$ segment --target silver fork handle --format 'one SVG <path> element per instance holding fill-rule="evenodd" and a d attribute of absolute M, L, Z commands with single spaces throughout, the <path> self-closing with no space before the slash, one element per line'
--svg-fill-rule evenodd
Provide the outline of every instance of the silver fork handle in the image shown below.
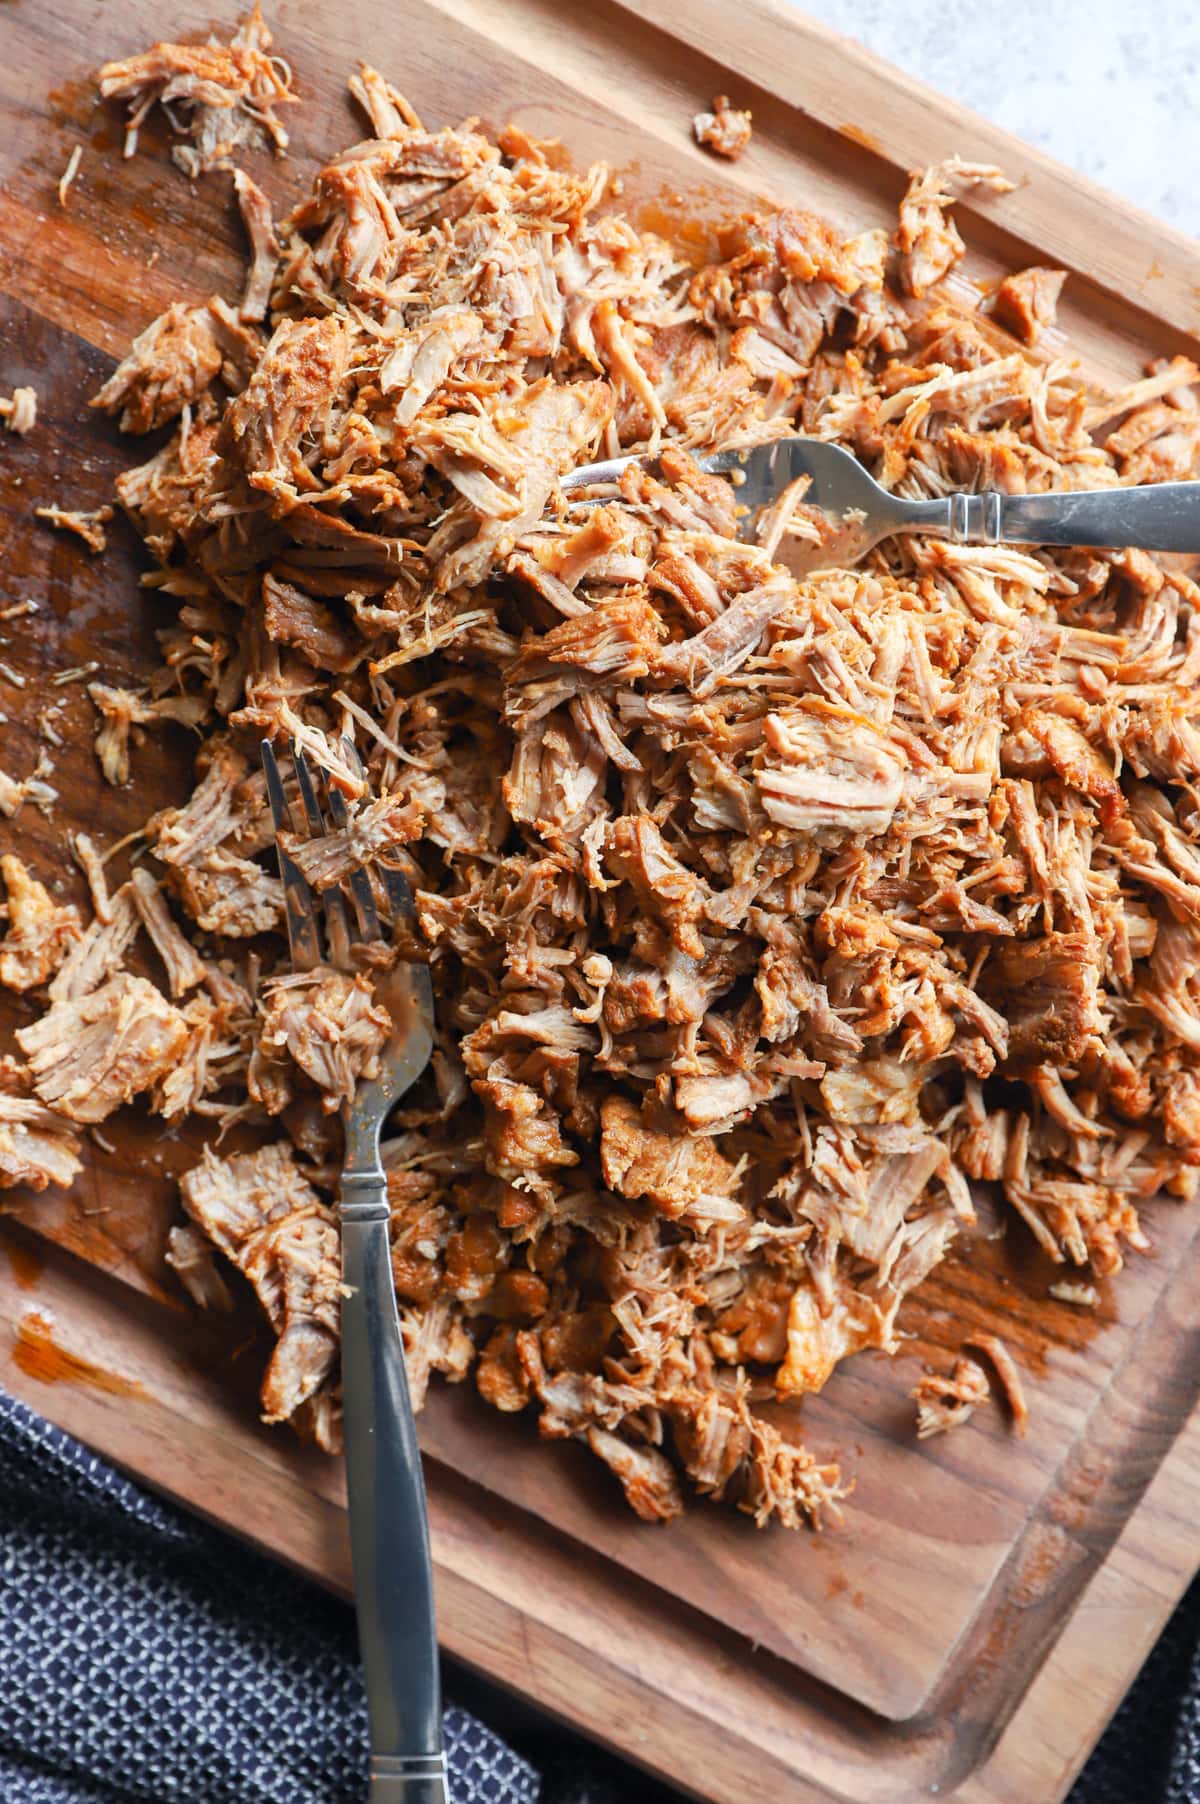
<path fill-rule="evenodd" d="M 976 494 L 957 493 L 937 500 L 904 502 L 898 511 L 896 530 L 932 532 L 965 543 L 1051 544 L 1064 546 L 1137 548 L 1151 551 L 1200 552 L 1200 482 L 1190 481 L 1083 491 L 1009 495 L 993 491 Z"/>
<path fill-rule="evenodd" d="M 386 1756 L 372 1757 L 370 1777 L 370 1804 L 445 1804 L 448 1796 L 445 1756 L 441 1755 L 434 1761 L 423 1761 L 418 1757 L 408 1761 L 401 1759 L 389 1760 Z"/>
<path fill-rule="evenodd" d="M 447 1804 L 439 1671 L 431 1560 L 422 1465 L 409 1394 L 391 1264 L 385 1175 L 376 1153 L 374 1161 L 343 1172 L 341 1209 L 343 1258 L 342 1346 L 345 1450 L 357 1616 L 370 1722 L 372 1804 Z"/>

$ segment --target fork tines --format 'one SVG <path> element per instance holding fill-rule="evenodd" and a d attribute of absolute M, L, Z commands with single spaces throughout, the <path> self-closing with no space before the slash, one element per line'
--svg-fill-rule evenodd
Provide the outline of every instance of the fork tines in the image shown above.
<path fill-rule="evenodd" d="M 268 797 L 274 824 L 280 877 L 284 887 L 286 921 L 294 968 L 308 971 L 323 962 L 317 903 L 323 909 L 329 962 L 342 969 L 351 965 L 350 949 L 356 937 L 367 943 L 379 942 L 384 936 L 368 872 L 359 866 L 347 878 L 359 934 L 353 932 L 346 896 L 336 883 L 317 895 L 280 839 L 281 834 L 296 832 L 280 766 L 271 742 L 264 739 L 260 747 Z M 349 825 L 349 817 L 344 798 L 332 783 L 322 782 L 319 771 L 316 778 L 304 751 L 293 741 L 290 747 L 300 804 L 309 838 L 318 838 Z M 342 744 L 352 768 L 363 769 L 355 747 L 348 739 Z M 402 877 L 398 877 L 410 909 L 412 899 Z M 395 907 L 394 891 L 384 874 L 385 888 Z"/>

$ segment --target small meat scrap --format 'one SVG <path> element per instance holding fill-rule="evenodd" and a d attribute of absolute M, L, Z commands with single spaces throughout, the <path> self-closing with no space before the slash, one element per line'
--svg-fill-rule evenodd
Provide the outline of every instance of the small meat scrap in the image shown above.
<path fill-rule="evenodd" d="M 140 127 L 155 104 L 161 104 L 173 131 L 187 141 L 174 146 L 171 156 L 188 177 L 231 166 L 235 152 L 244 147 L 270 146 L 283 155 L 289 139 L 275 107 L 294 101 L 291 72 L 281 57 L 269 55 L 272 39 L 258 5 L 241 21 L 228 45 L 213 37 L 204 45 L 159 43 L 141 55 L 103 65 L 96 78 L 101 98 L 127 101 L 129 112 L 123 154 L 130 158 L 136 152 Z"/>
<path fill-rule="evenodd" d="M 212 968 L 206 966 L 204 976 L 214 994 L 196 993 L 181 1009 L 189 1037 L 171 1070 L 156 1082 L 151 1098 L 154 1111 L 169 1122 L 190 1114 L 216 1119 L 224 1127 L 231 1126 L 248 1111 L 245 1102 L 215 1097 L 214 1093 L 244 1084 L 247 1061 L 245 1042 L 249 1024 L 249 999 L 232 1001 L 224 993 L 225 985 L 214 979 Z"/>
<path fill-rule="evenodd" d="M 901 203 L 897 237 L 902 285 L 908 293 L 919 298 L 940 281 L 963 255 L 965 245 L 954 223 L 946 217 L 945 209 L 962 189 L 981 184 L 996 193 L 1011 192 L 1014 185 L 994 166 L 968 163 L 956 155 L 944 162 L 912 174 L 906 195 Z"/>
<path fill-rule="evenodd" d="M 188 725 L 198 725 L 208 712 L 207 700 L 199 696 L 171 695 L 155 698 L 100 682 L 88 683 L 88 694 L 101 717 L 95 743 L 96 753 L 106 780 L 116 787 L 130 781 L 130 741 L 142 726 L 170 719 Z"/>
<path fill-rule="evenodd" d="M 919 1438 L 927 1438 L 947 1431 L 967 1421 L 975 1409 L 987 1401 L 991 1391 L 987 1375 L 977 1362 L 968 1358 L 959 1358 L 950 1377 L 930 1371 L 920 1379 L 911 1394 L 917 1406 L 917 1433 Z"/>
<path fill-rule="evenodd" d="M 81 831 L 72 835 L 71 844 L 74 857 L 87 882 L 95 917 L 101 924 L 112 921 L 112 905 L 102 857 L 88 834 Z"/>
<path fill-rule="evenodd" d="M 1095 1308 L 1099 1301 L 1099 1292 L 1094 1285 L 1076 1280 L 1062 1279 L 1048 1285 L 1048 1294 L 1056 1300 L 1073 1304 L 1085 1308 Z"/>
<path fill-rule="evenodd" d="M 318 1194 L 301 1172 L 289 1145 L 273 1142 L 254 1152 L 220 1160 L 210 1152 L 180 1180 L 180 1194 L 187 1213 L 251 1283 L 279 1339 L 261 1385 L 264 1416 L 267 1421 L 285 1421 L 320 1390 L 331 1373 L 337 1349 L 341 1291 L 338 1233 Z"/>
<path fill-rule="evenodd" d="M 652 1446 L 638 1444 L 600 1427 L 591 1424 L 585 1432 L 587 1446 L 613 1473 L 621 1483 L 628 1504 L 640 1519 L 650 1522 L 666 1522 L 683 1514 L 683 1499 L 677 1473 L 665 1453 Z"/>
<path fill-rule="evenodd" d="M 37 414 L 37 391 L 31 386 L 16 387 L 11 397 L 0 396 L 0 417 L 9 432 L 25 437 L 35 426 Z"/>
<path fill-rule="evenodd" d="M 1015 1431 L 1022 1437 L 1026 1431 L 1029 1413 L 1020 1376 L 1011 1354 L 1001 1337 L 991 1334 L 976 1333 L 967 1344 L 985 1354 L 995 1370 L 1009 1407 Z"/>
<path fill-rule="evenodd" d="M 198 1307 L 225 1312 L 232 1310 L 233 1301 L 227 1286 L 216 1265 L 213 1244 L 203 1233 L 189 1225 L 176 1225 L 169 1230 L 165 1260 L 176 1273 L 191 1299 Z"/>
<path fill-rule="evenodd" d="M 48 982 L 82 934 L 78 910 L 72 905 L 58 903 L 15 854 L 0 855 L 0 874 L 6 889 L 7 928 L 0 942 L 0 985 L 23 992 Z"/>
<path fill-rule="evenodd" d="M 28 778 L 17 779 L 0 769 L 0 813 L 9 819 L 16 818 L 26 801 L 30 801 L 44 813 L 48 815 L 58 797 L 58 790 L 45 780 L 46 767 L 40 758 L 38 765 Z"/>
<path fill-rule="evenodd" d="M 39 1098 L 69 1120 L 82 1123 L 100 1122 L 168 1071 L 187 1043 L 187 1025 L 180 1013 L 147 980 L 121 973 L 78 1000 L 57 1001 L 37 1022 L 16 1031 L 17 1042 L 27 1058 L 33 1086 Z"/>
<path fill-rule="evenodd" d="M 114 509 L 109 505 L 90 511 L 74 511 L 61 509 L 56 505 L 35 507 L 35 515 L 57 529 L 74 533 L 82 540 L 90 551 L 97 554 L 103 552 L 107 545 L 105 526 L 114 518 Z"/>
<path fill-rule="evenodd" d="M 280 928 L 284 918 L 284 892 L 280 880 L 254 860 L 223 848 L 215 848 L 169 874 L 182 905 L 197 927 L 208 933 L 243 939 Z"/>
<path fill-rule="evenodd" d="M 1043 330 L 1054 325 L 1059 297 L 1067 275 L 1065 270 L 1034 266 L 1004 278 L 997 289 L 992 304 L 992 316 L 1027 345 L 1037 344 Z"/>
<path fill-rule="evenodd" d="M 66 165 L 57 185 L 57 194 L 60 207 L 66 208 L 69 191 L 77 175 L 82 157 L 82 146 L 76 144 L 71 151 Z"/>
<path fill-rule="evenodd" d="M 748 146 L 752 135 L 752 116 L 749 110 L 734 109 L 726 95 L 719 95 L 714 98 L 711 112 L 698 112 L 693 119 L 693 133 L 698 143 L 726 159 L 735 160 L 740 157 Z"/>
<path fill-rule="evenodd" d="M 467 1375 L 475 1356 L 474 1344 L 464 1327 L 458 1310 L 449 1298 L 441 1298 L 422 1311 L 401 1307 L 400 1319 L 410 1397 L 415 1412 L 423 1407 L 431 1374 L 436 1370 L 452 1382 L 459 1382 Z"/>
<path fill-rule="evenodd" d="M 34 1095 L 29 1072 L 11 1057 L 0 1057 L 0 1189 L 22 1184 L 40 1192 L 52 1184 L 61 1187 L 69 1186 L 82 1169 L 78 1140 L 69 1123 Z"/>

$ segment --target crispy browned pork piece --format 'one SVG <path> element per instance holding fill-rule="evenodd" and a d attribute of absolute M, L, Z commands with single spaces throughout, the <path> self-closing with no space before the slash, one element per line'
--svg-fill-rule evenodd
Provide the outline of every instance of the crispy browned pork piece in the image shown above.
<path fill-rule="evenodd" d="M 289 975 L 257 740 L 297 741 L 347 802 L 348 825 L 290 849 L 317 888 L 382 862 L 405 873 L 416 901 L 398 949 L 431 964 L 440 1044 L 386 1145 L 396 1281 L 415 1400 L 436 1371 L 592 1450 L 647 1519 L 677 1515 L 689 1489 L 791 1527 L 838 1507 L 842 1476 L 801 1442 L 794 1406 L 856 1352 L 901 1345 L 904 1301 L 973 1224 L 972 1183 L 994 1184 L 1054 1263 L 1085 1286 L 1148 1245 L 1140 1207 L 1157 1190 L 1192 1197 L 1200 1165 L 1200 588 L 1150 557 L 894 540 L 856 568 L 796 579 L 776 558 L 787 533 L 814 530 L 794 494 L 744 543 L 733 485 L 701 471 L 692 455 L 801 430 L 846 446 L 893 491 L 1086 489 L 1197 468 L 1196 369 L 1181 358 L 1109 397 L 1027 351 L 1058 293 L 1054 271 L 1014 276 L 984 318 L 939 286 L 963 251 L 947 207 L 963 185 L 1007 186 L 996 171 L 954 160 L 913 178 L 896 232 L 842 237 L 803 210 L 760 210 L 731 225 L 703 268 L 606 207 L 606 171 L 571 172 L 522 131 L 430 130 L 375 70 L 352 78 L 372 134 L 327 164 L 298 208 L 276 224 L 241 183 L 253 264 L 241 322 L 225 302 L 171 310 L 145 333 L 104 394 L 133 431 L 175 421 L 170 438 L 117 488 L 156 565 L 164 664 L 143 690 L 94 685 L 105 771 L 123 782 L 164 715 L 199 730 L 195 793 L 148 823 L 139 875 L 116 889 L 50 981 L 51 1013 L 23 1031 L 38 1107 L 87 1109 L 149 1086 L 155 1108 L 288 1136 L 254 1154 L 204 1158 L 182 1187 L 191 1222 L 251 1279 L 282 1339 L 263 1394 L 266 1413 L 336 1442 L 336 1113 L 386 1033 L 369 972 Z M 558 478 L 584 459 L 657 450 L 585 512 L 563 501 Z M 924 1385 L 925 1424 L 939 1428 L 979 1402 L 978 1366 Z M 981 1342 L 1020 1423 L 1025 1402 L 1002 1342 Z M 172 1256 L 197 1294 L 219 1296 L 190 1238 Z M 143 923 L 155 950 L 154 983 L 125 969 Z"/>
<path fill-rule="evenodd" d="M 1063 270 L 1035 266 L 1008 276 L 998 286 L 992 304 L 992 315 L 1025 344 L 1036 344 L 1044 329 L 1055 324 L 1058 302 L 1067 274 Z"/>
<path fill-rule="evenodd" d="M 72 904 L 59 904 L 17 856 L 9 854 L 0 857 L 0 877 L 5 885 L 7 926 L 0 942 L 0 985 L 22 992 L 46 983 L 63 962 L 73 944 L 82 937 L 79 912 Z"/>
<path fill-rule="evenodd" d="M 714 98 L 711 111 L 698 111 L 693 120 L 693 133 L 698 143 L 728 160 L 737 160 L 748 146 L 752 135 L 752 117 L 750 111 L 733 108 L 727 96 L 719 95 Z"/>
<path fill-rule="evenodd" d="M 280 57 L 269 55 L 272 39 L 257 4 L 241 22 L 227 45 L 214 38 L 201 45 L 159 43 L 141 55 L 103 65 L 96 78 L 102 98 L 127 101 L 129 112 L 124 149 L 126 158 L 136 153 L 139 129 L 155 103 L 161 103 L 174 131 L 187 141 L 174 145 L 172 155 L 179 167 L 192 178 L 213 169 L 231 167 L 234 153 L 244 146 L 270 145 L 281 155 L 287 147 L 287 134 L 275 108 L 296 98 L 291 91 L 291 72 Z"/>

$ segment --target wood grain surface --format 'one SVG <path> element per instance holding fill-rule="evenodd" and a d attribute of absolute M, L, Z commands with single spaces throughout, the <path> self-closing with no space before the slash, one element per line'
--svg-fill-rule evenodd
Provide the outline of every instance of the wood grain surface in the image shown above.
<path fill-rule="evenodd" d="M 447 1649 L 702 1795 L 893 1800 L 930 1789 L 977 1801 L 1058 1799 L 1196 1561 L 1199 1538 L 1179 1497 L 1198 1456 L 1189 1422 L 1200 1370 L 1192 1265 L 1200 1215 L 1166 1202 L 1146 1212 L 1154 1245 L 1088 1313 L 1046 1298 L 1052 1271 L 1019 1229 L 948 1263 L 905 1312 L 905 1357 L 859 1356 L 804 1408 L 805 1433 L 818 1453 L 838 1450 L 857 1483 L 843 1526 L 821 1537 L 757 1534 L 745 1519 L 699 1503 L 665 1532 L 635 1525 L 592 1460 L 484 1407 L 468 1386 L 435 1390 L 421 1424 L 430 1473 L 441 1621 Z M 344 97 L 343 74 L 366 55 L 401 83 L 430 124 L 474 114 L 561 138 L 576 162 L 605 156 L 625 181 L 624 206 L 659 228 L 718 217 L 758 196 L 794 199 L 853 229 L 891 219 L 909 166 L 952 151 L 1002 164 L 1020 183 L 1014 195 L 959 207 L 973 283 L 1034 258 L 1071 268 L 1061 324 L 1087 371 L 1107 380 L 1137 374 L 1150 356 L 1200 347 L 1200 256 L 1194 247 L 796 16 L 757 3 L 737 10 L 692 0 L 664 25 L 648 2 L 365 0 L 351 12 L 321 0 L 285 3 L 270 18 L 299 81 L 289 160 L 247 160 L 278 206 L 302 192 L 318 159 L 361 133 Z M 84 405 L 132 334 L 172 299 L 238 292 L 242 249 L 227 176 L 190 184 L 169 162 L 165 133 L 151 127 L 135 160 L 121 162 L 119 120 L 94 104 L 87 76 L 97 62 L 218 23 L 204 6 L 131 0 L 11 0 L 0 15 L 0 388 L 31 381 L 39 391 L 39 428 L 24 442 L 0 434 L 0 603 L 35 599 L 35 616 L 0 626 L 0 659 L 27 679 L 23 689 L 0 683 L 0 766 L 20 778 L 37 757 L 36 715 L 52 708 L 61 804 L 50 822 L 28 807 L 0 833 L 66 893 L 79 886 L 61 856 L 65 829 L 79 823 L 112 841 L 189 788 L 190 746 L 181 732 L 142 747 L 128 790 L 104 787 L 91 754 L 92 710 L 80 683 L 53 686 L 53 675 L 94 662 L 105 681 L 135 679 L 151 665 L 158 603 L 137 585 L 141 553 L 120 521 L 102 559 L 32 518 L 36 504 L 98 505 L 137 452 Z M 252 1400 L 263 1344 L 186 1308 L 161 1259 L 177 1171 L 196 1158 L 196 1132 L 166 1133 L 130 1109 L 108 1125 L 73 1193 L 6 1199 L 14 1216 L 0 1268 L 0 1381 L 161 1488 L 340 1589 L 348 1579 L 340 1474 L 330 1462 L 257 1425 Z M 1022 1442 L 993 1408 L 949 1438 L 917 1446 L 907 1394 L 920 1370 L 981 1328 L 1002 1334 L 1024 1366 L 1034 1419 Z M 720 89 L 754 109 L 755 143 L 736 168 L 718 167 L 689 141 L 690 114 Z M 1128 1614 L 1122 1635 L 1078 1636 L 1089 1609 Z M 65 210 L 54 189 L 74 144 L 83 158 Z M 0 1043 L 21 1015 L 8 1004 Z"/>

